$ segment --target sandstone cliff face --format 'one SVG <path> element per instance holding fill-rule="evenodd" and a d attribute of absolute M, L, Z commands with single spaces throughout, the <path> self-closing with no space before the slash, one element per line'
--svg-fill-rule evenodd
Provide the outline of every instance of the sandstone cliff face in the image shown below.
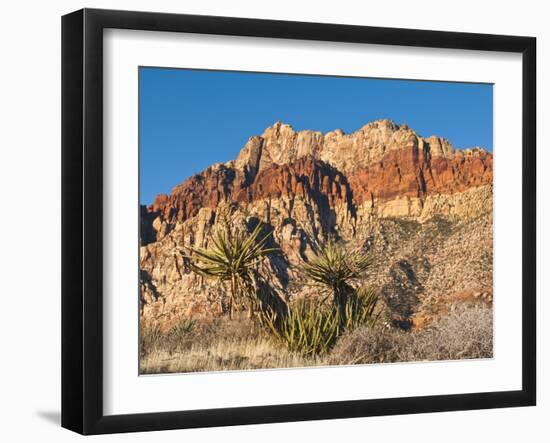
<path fill-rule="evenodd" d="M 267 271 L 273 274 L 281 293 L 288 294 L 285 289 L 292 274 L 292 264 L 308 255 L 312 238 L 319 240 L 331 235 L 368 246 L 379 239 L 372 239 L 372 230 L 386 219 L 401 218 L 421 223 L 442 216 L 456 223 L 470 221 L 492 213 L 492 154 L 478 148 L 467 150 L 454 150 L 447 140 L 436 137 L 422 138 L 405 125 L 397 125 L 387 119 L 370 123 L 350 135 L 337 130 L 324 134 L 312 131 L 295 131 L 288 125 L 278 122 L 266 129 L 262 135 L 250 138 L 235 160 L 222 164 L 216 164 L 189 178 L 174 188 L 170 195 L 159 195 L 150 207 L 141 210 L 141 308 L 144 321 L 178 318 L 185 315 L 218 315 L 216 289 L 208 282 L 202 281 L 187 269 L 181 251 L 188 247 L 207 246 L 209 233 L 215 225 L 221 207 L 232 206 L 234 221 L 246 228 L 261 220 L 273 233 L 273 240 L 283 253 L 266 263 Z"/>

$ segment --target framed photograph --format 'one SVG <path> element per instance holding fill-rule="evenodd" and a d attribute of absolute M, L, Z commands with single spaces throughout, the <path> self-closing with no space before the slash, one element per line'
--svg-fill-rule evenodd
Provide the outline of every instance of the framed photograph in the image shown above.
<path fill-rule="evenodd" d="M 536 405 L 536 321 L 535 38 L 218 17 L 84 9 L 62 17 L 62 426 L 83 434 L 93 434 Z"/>

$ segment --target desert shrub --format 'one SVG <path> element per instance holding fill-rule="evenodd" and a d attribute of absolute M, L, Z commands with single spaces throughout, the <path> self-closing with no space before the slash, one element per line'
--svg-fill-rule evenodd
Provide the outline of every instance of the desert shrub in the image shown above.
<path fill-rule="evenodd" d="M 395 328 L 389 329 L 385 327 L 379 326 L 372 328 L 358 328 L 348 332 L 342 336 L 328 357 L 328 363 L 333 365 L 352 364 L 383 363 L 395 362 L 400 361 L 400 350 L 406 348 L 407 344 L 407 333 L 399 329 Z"/>
<path fill-rule="evenodd" d="M 208 331 L 209 335 L 208 340 L 213 341 L 217 341 L 221 338 L 233 340 L 257 338 L 261 335 L 261 331 L 254 322 L 254 319 L 249 318 L 244 312 L 239 312 L 234 315 L 233 319 L 229 319 L 226 317 L 220 317 L 212 321 Z M 207 341 L 205 337 L 202 341 Z"/>
<path fill-rule="evenodd" d="M 493 346 L 493 313 L 492 308 L 484 304 L 476 305 L 462 305 L 453 305 L 448 315 L 433 323 L 431 327 L 413 335 L 412 345 L 410 349 L 411 357 L 417 356 L 421 360 L 448 360 L 482 358 L 492 358 Z"/>
<path fill-rule="evenodd" d="M 453 233 L 453 222 L 447 218 L 442 216 L 434 216 L 427 222 L 426 226 L 429 232 L 433 235 L 438 236 L 447 237 Z"/>
<path fill-rule="evenodd" d="M 396 328 L 377 327 L 373 328 L 359 328 L 344 335 L 335 346 L 328 359 L 330 364 L 356 364 L 429 360 L 450 360 L 480 358 L 492 358 L 493 336 L 492 309 L 485 305 L 454 305 L 448 315 L 434 322 L 430 327 L 420 331 L 406 332 Z"/>
<path fill-rule="evenodd" d="M 385 222 L 391 222 L 405 235 L 412 236 L 418 233 L 422 228 L 422 224 L 417 221 L 404 218 L 388 218 Z"/>

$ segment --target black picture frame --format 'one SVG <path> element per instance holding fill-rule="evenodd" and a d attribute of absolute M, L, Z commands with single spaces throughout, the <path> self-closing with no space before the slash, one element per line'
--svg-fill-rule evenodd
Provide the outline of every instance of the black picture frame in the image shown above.
<path fill-rule="evenodd" d="M 536 38 L 525 37 L 371 27 L 173 14 L 83 9 L 64 16 L 62 20 L 62 426 L 82 434 L 95 434 L 342 418 L 525 406 L 536 405 L 536 114 Z M 324 41 L 507 52 L 522 54 L 523 73 L 522 122 L 522 222 L 522 390 L 493 392 L 280 405 L 117 415 L 104 415 L 103 410 L 102 268 L 103 264 L 103 146 L 103 30 L 109 28 Z"/>

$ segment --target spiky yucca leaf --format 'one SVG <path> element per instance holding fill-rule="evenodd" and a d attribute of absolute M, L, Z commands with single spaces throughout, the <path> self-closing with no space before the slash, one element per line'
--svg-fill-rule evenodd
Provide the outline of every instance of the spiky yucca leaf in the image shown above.
<path fill-rule="evenodd" d="M 339 318 L 333 310 L 321 309 L 316 304 L 305 302 L 299 302 L 289 308 L 287 313 L 282 319 L 272 312 L 261 312 L 259 316 L 260 323 L 275 339 L 281 343 L 291 352 L 309 356 L 323 355 L 331 349 L 339 335 Z"/>
<path fill-rule="evenodd" d="M 265 256 L 278 250 L 275 248 L 266 248 L 265 246 L 271 236 L 271 232 L 266 235 L 261 239 L 257 240 L 262 230 L 262 225 L 258 224 L 251 234 L 248 235 L 239 230 L 233 231 L 224 227 L 215 230 L 211 238 L 211 246 L 208 248 L 190 248 L 195 255 L 188 256 L 190 260 L 190 265 L 194 271 L 206 277 L 214 277 L 229 280 L 233 274 L 244 275 L 258 263 Z"/>
<path fill-rule="evenodd" d="M 358 250 L 353 251 L 346 248 L 343 244 L 338 242 L 333 238 L 329 238 L 325 244 L 319 246 L 315 254 L 310 260 L 302 262 L 298 267 L 298 271 L 305 280 L 331 288 L 338 287 L 355 279 L 361 278 L 367 270 L 371 262 L 370 257 Z"/>
<path fill-rule="evenodd" d="M 345 308 L 343 317 L 341 319 L 341 327 L 344 329 L 354 329 L 360 326 L 373 326 L 378 319 L 378 315 L 374 315 L 378 300 L 378 295 L 376 291 L 362 287 L 356 291 L 356 292 L 347 304 Z"/>

